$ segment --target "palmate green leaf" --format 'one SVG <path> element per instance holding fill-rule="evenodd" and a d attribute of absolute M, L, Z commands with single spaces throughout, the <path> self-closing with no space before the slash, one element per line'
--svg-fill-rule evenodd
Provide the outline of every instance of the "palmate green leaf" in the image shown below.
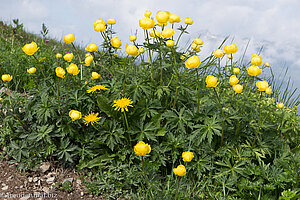
<path fill-rule="evenodd" d="M 186 110 L 183 106 L 183 108 L 181 108 L 179 112 L 175 110 L 170 110 L 166 111 L 163 115 L 164 119 L 165 117 L 167 122 L 166 125 L 165 124 L 167 130 L 181 132 L 186 133 L 188 128 L 192 128 L 193 127 L 192 118 L 192 113 L 190 110 Z"/>
<path fill-rule="evenodd" d="M 155 94 L 158 98 L 158 99 L 162 99 L 160 98 L 164 95 L 162 94 L 166 94 L 168 96 L 170 93 L 170 88 L 169 90 L 168 86 L 158 86 L 156 91 Z"/>
<path fill-rule="evenodd" d="M 130 97 L 131 95 L 132 99 L 134 102 L 141 99 L 141 98 L 146 97 L 148 98 L 150 95 L 151 91 L 151 87 L 147 85 L 147 82 L 141 81 L 137 79 L 133 79 L 133 82 L 130 84 L 129 89 Z"/>
<path fill-rule="evenodd" d="M 110 117 L 112 116 L 115 117 L 115 113 L 111 105 L 111 103 L 108 98 L 102 95 L 98 95 L 97 98 L 97 102 L 99 109 L 105 113 Z"/>
<path fill-rule="evenodd" d="M 145 124 L 141 119 L 136 125 L 133 131 L 131 131 L 132 135 L 136 135 L 137 140 L 141 141 L 147 138 L 148 140 L 157 141 L 156 137 L 156 133 L 158 128 L 151 122 Z"/>
<path fill-rule="evenodd" d="M 144 98 L 140 100 L 139 100 L 137 105 L 136 106 L 136 111 L 139 116 L 143 121 L 147 119 L 145 118 L 151 118 L 157 115 L 158 114 L 158 110 L 161 109 L 161 106 L 159 101 L 157 100 L 150 100 Z"/>
<path fill-rule="evenodd" d="M 114 154 L 103 154 L 105 155 L 98 156 L 92 160 L 91 160 L 87 162 L 86 162 L 82 160 L 80 160 L 79 164 L 77 166 L 80 170 L 85 168 L 89 168 L 89 169 L 100 166 L 104 166 L 108 163 L 106 162 L 113 160 L 116 155 Z"/>
<path fill-rule="evenodd" d="M 120 125 L 113 121 L 107 121 L 107 122 L 103 124 L 102 131 L 100 132 L 99 141 L 104 143 L 105 144 L 113 151 L 116 145 L 119 145 L 123 143 L 124 135 L 124 129 L 119 126 Z"/>
<path fill-rule="evenodd" d="M 20 162 L 22 158 L 28 158 L 29 156 L 28 144 L 24 141 L 19 141 L 19 144 L 18 144 L 14 141 L 11 142 L 9 147 L 11 148 L 9 152 L 10 155 L 18 162 Z"/>
<path fill-rule="evenodd" d="M 49 134 L 53 131 L 54 127 L 54 125 L 49 125 L 51 126 L 45 125 L 44 126 L 36 127 L 38 128 L 37 132 L 33 133 L 30 135 L 28 137 L 29 140 L 36 141 L 38 142 L 42 140 L 47 143 L 52 144 L 51 136 Z"/>
<path fill-rule="evenodd" d="M 63 139 L 65 140 L 61 140 L 61 144 L 58 149 L 56 155 L 57 155 L 59 160 L 63 160 L 65 162 L 69 162 L 73 163 L 74 162 L 73 158 L 77 153 L 77 151 L 78 147 L 74 145 L 70 144 L 70 143 L 69 139 Z"/>
<path fill-rule="evenodd" d="M 248 162 L 245 160 L 240 160 L 236 162 L 232 165 L 230 161 L 228 160 L 223 161 L 218 161 L 214 163 L 222 167 L 218 169 L 219 173 L 215 173 L 217 174 L 213 177 L 215 178 L 222 177 L 220 176 L 225 176 L 229 175 L 232 178 L 239 176 L 244 176 L 244 168 L 241 166 L 243 166 Z"/>

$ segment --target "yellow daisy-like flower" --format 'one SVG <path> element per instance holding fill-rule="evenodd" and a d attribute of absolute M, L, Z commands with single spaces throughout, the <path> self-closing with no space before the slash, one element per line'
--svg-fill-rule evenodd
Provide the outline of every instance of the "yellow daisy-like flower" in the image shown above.
<path fill-rule="evenodd" d="M 115 110 L 119 111 L 121 108 L 121 112 L 124 112 L 124 110 L 128 112 L 128 108 L 127 108 L 128 106 L 133 107 L 131 104 L 134 102 L 128 98 L 122 98 L 120 99 L 114 100 L 114 105 L 111 107 L 117 107 L 113 110 Z"/>
<path fill-rule="evenodd" d="M 98 120 L 102 117 L 98 117 L 98 114 L 100 113 L 95 113 L 91 112 L 91 113 L 84 117 L 83 119 L 86 126 L 88 126 L 88 125 L 90 122 L 92 126 L 93 124 L 98 122 Z"/>
<path fill-rule="evenodd" d="M 103 85 L 95 85 L 97 86 L 89 87 L 89 90 L 88 88 L 87 93 L 93 93 L 98 90 L 100 91 L 101 90 L 110 90 Z"/>

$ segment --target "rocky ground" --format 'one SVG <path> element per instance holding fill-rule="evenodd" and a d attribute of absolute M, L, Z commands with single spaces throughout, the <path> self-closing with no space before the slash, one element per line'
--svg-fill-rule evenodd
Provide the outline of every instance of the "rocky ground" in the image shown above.
<path fill-rule="evenodd" d="M 17 170 L 16 164 L 10 164 L 6 161 L 0 160 L 0 200 L 12 200 L 10 199 L 19 200 L 28 200 L 53 199 L 75 200 L 80 199 L 89 200 L 104 199 L 100 197 L 96 197 L 91 195 L 86 194 L 86 189 L 84 186 L 82 178 L 74 171 L 62 168 L 57 168 L 52 165 L 48 162 L 42 163 L 39 168 L 33 171 L 22 173 Z"/>

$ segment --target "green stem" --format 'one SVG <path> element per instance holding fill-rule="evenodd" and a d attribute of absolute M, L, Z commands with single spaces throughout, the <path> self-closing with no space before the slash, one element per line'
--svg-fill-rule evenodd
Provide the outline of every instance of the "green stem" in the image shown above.
<path fill-rule="evenodd" d="M 178 87 L 177 85 L 176 90 L 175 96 L 173 104 L 173 109 L 175 109 L 175 106 L 178 94 L 178 90 L 179 86 Z"/>
<path fill-rule="evenodd" d="M 44 77 L 45 80 L 46 78 L 46 77 L 43 71 L 42 67 L 40 67 L 42 74 Z M 39 65 L 39 60 L 35 57 L 37 56 L 33 55 L 34 59 L 36 60 L 38 65 Z"/>
<path fill-rule="evenodd" d="M 220 146 L 222 146 L 223 142 L 224 135 L 224 131 L 225 119 L 224 114 L 220 100 L 217 92 L 215 88 L 213 88 L 219 104 L 221 110 L 222 118 L 222 133 Z"/>
<path fill-rule="evenodd" d="M 10 105 L 12 105 L 10 95 L 9 87 L 8 86 L 8 81 L 7 84 L 7 92 L 9 99 Z"/>
<path fill-rule="evenodd" d="M 260 102 L 259 109 L 259 123 L 256 133 L 255 137 L 252 143 L 252 147 L 253 146 L 256 140 L 259 133 L 259 132 L 261 125 L 261 103 L 262 93 L 264 92 L 260 92 L 260 99 L 259 104 Z"/>
<path fill-rule="evenodd" d="M 181 180 L 182 180 L 180 176 L 178 176 L 177 179 L 177 188 L 176 193 L 175 200 L 177 200 L 178 195 L 180 187 Z"/>
<path fill-rule="evenodd" d="M 82 78 L 83 76 L 83 71 L 81 57 L 80 59 L 79 53 L 77 49 L 73 43 L 74 42 L 71 43 L 76 52 L 78 58 L 80 62 L 80 66 L 81 80 L 84 78 Z"/>
<path fill-rule="evenodd" d="M 187 28 L 188 27 L 188 23 L 186 26 L 182 31 L 179 36 L 175 45 L 176 47 L 182 35 Z"/>
<path fill-rule="evenodd" d="M 197 88 L 198 92 L 197 107 L 197 113 L 199 113 L 199 109 L 200 99 L 200 81 L 199 77 L 198 68 L 196 70 L 197 74 L 197 78 L 198 84 Z"/>

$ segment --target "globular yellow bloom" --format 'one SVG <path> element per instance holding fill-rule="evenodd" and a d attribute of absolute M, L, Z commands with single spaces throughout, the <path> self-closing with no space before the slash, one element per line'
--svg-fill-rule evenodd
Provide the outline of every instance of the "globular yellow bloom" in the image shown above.
<path fill-rule="evenodd" d="M 209 75 L 207 76 L 205 82 L 206 80 L 206 87 L 216 87 L 218 85 L 217 78 L 211 75 Z"/>
<path fill-rule="evenodd" d="M 85 49 L 85 50 L 90 52 L 94 52 L 98 50 L 98 46 L 94 43 L 90 43 Z"/>
<path fill-rule="evenodd" d="M 98 24 L 104 24 L 105 26 L 106 22 L 102 19 L 100 18 L 94 22 L 94 26 L 96 26 Z"/>
<path fill-rule="evenodd" d="M 233 71 L 233 73 L 238 74 L 240 71 L 240 69 L 238 68 L 234 68 Z"/>
<path fill-rule="evenodd" d="M 89 124 L 90 122 L 92 126 L 93 124 L 98 122 L 98 120 L 102 117 L 98 117 L 99 113 L 95 113 L 91 112 L 91 113 L 84 117 L 83 119 L 86 126 L 90 125 Z"/>
<path fill-rule="evenodd" d="M 155 22 L 154 20 L 147 17 L 144 18 L 140 20 L 139 21 L 139 26 L 145 30 L 147 30 L 154 27 L 155 26 Z"/>
<path fill-rule="evenodd" d="M 263 61 L 262 63 L 262 57 L 256 54 L 252 54 L 251 59 L 251 65 L 259 66 L 262 65 Z"/>
<path fill-rule="evenodd" d="M 284 108 L 284 104 L 283 103 L 279 103 L 278 102 L 277 107 L 280 109 Z"/>
<path fill-rule="evenodd" d="M 237 46 L 234 44 L 230 44 L 232 45 L 228 45 L 224 46 L 224 50 L 226 54 L 232 54 L 237 52 L 238 50 Z"/>
<path fill-rule="evenodd" d="M 265 92 L 267 92 L 265 93 L 269 95 L 272 94 L 272 89 L 269 87 L 268 87 Z"/>
<path fill-rule="evenodd" d="M 169 22 L 173 24 L 174 23 L 179 23 L 181 20 L 179 16 L 179 15 L 174 14 L 170 14 L 169 18 Z"/>
<path fill-rule="evenodd" d="M 89 87 L 89 90 L 88 88 L 87 93 L 93 93 L 98 90 L 100 91 L 103 90 L 110 90 L 103 85 L 95 85 L 97 86 Z"/>
<path fill-rule="evenodd" d="M 193 20 L 191 18 L 187 17 L 186 17 L 184 21 L 186 25 L 187 24 L 188 25 L 192 25 L 193 24 Z"/>
<path fill-rule="evenodd" d="M 170 13 L 167 11 L 158 11 L 156 15 L 156 20 L 157 18 L 158 23 L 163 24 L 167 23 L 168 22 Z"/>
<path fill-rule="evenodd" d="M 199 67 L 201 63 L 200 58 L 196 55 L 194 55 L 192 56 L 186 60 L 185 65 L 188 69 L 197 68 Z"/>
<path fill-rule="evenodd" d="M 173 172 L 177 175 L 180 176 L 184 176 L 186 173 L 186 169 L 184 165 L 178 165 L 177 168 L 173 168 Z"/>
<path fill-rule="evenodd" d="M 216 49 L 213 54 L 215 57 L 220 58 L 224 56 L 224 51 L 220 49 Z"/>
<path fill-rule="evenodd" d="M 167 40 L 166 43 L 167 46 L 170 47 L 174 46 L 174 43 L 176 43 L 172 40 Z"/>
<path fill-rule="evenodd" d="M 62 54 L 58 53 L 56 54 L 56 58 L 62 58 Z"/>
<path fill-rule="evenodd" d="M 113 37 L 112 39 L 111 37 L 111 45 L 116 48 L 121 48 L 119 47 L 123 44 L 122 43 L 117 37 Z"/>
<path fill-rule="evenodd" d="M 266 91 L 266 90 L 269 86 L 267 81 L 258 81 L 257 80 L 256 85 L 259 91 L 263 92 Z"/>
<path fill-rule="evenodd" d="M 87 53 L 86 52 L 85 57 L 92 56 L 91 53 Z"/>
<path fill-rule="evenodd" d="M 135 41 L 137 38 L 137 36 L 135 35 L 130 35 L 129 38 L 130 41 Z"/>
<path fill-rule="evenodd" d="M 150 36 L 156 38 L 160 37 L 160 32 L 156 30 L 151 30 L 150 32 Z"/>
<path fill-rule="evenodd" d="M 139 53 L 144 53 L 145 52 L 144 48 L 139 48 Z"/>
<path fill-rule="evenodd" d="M 270 63 L 266 62 L 263 64 L 267 67 L 270 67 L 271 66 Z"/>
<path fill-rule="evenodd" d="M 229 79 L 229 83 L 231 86 L 235 85 L 239 82 L 238 78 L 234 75 L 232 75 Z"/>
<path fill-rule="evenodd" d="M 36 68 L 34 67 L 30 67 L 32 68 L 27 69 L 27 72 L 30 74 L 34 74 L 36 72 Z"/>
<path fill-rule="evenodd" d="M 151 15 L 152 14 L 151 11 L 147 10 L 146 10 L 144 14 L 145 17 L 149 18 Z"/>
<path fill-rule="evenodd" d="M 101 75 L 96 72 L 92 72 L 92 76 L 91 79 L 93 80 L 101 78 Z"/>
<path fill-rule="evenodd" d="M 107 24 L 114 25 L 112 24 L 116 24 L 116 19 L 108 19 L 107 22 Z"/>
<path fill-rule="evenodd" d="M 243 86 L 239 84 L 235 84 L 237 85 L 233 85 L 233 90 L 237 93 L 241 93 L 243 89 Z"/>
<path fill-rule="evenodd" d="M 249 67 L 248 66 L 247 71 L 250 76 L 254 76 L 259 75 L 262 73 L 262 69 L 257 66 L 252 65 L 252 66 Z"/>
<path fill-rule="evenodd" d="M 136 155 L 142 156 L 146 156 L 145 155 L 150 153 L 151 152 L 151 148 L 149 144 L 144 143 L 143 141 L 139 141 L 134 147 L 134 151 Z"/>
<path fill-rule="evenodd" d="M 194 44 L 195 43 L 198 45 L 203 45 L 204 43 L 204 41 L 199 38 L 195 38 L 194 40 Z"/>
<path fill-rule="evenodd" d="M 32 55 L 39 49 L 37 46 L 38 45 L 34 42 L 32 42 L 29 44 L 24 45 L 24 47 L 22 49 L 26 54 L 31 56 Z"/>
<path fill-rule="evenodd" d="M 128 108 L 126 107 L 134 107 L 131 104 L 134 102 L 131 99 L 127 98 L 122 98 L 120 99 L 114 100 L 114 103 L 112 107 L 115 107 L 115 109 L 113 109 L 119 111 L 121 108 L 121 112 L 127 111 L 128 113 Z"/>
<path fill-rule="evenodd" d="M 99 24 L 94 25 L 94 30 L 97 32 L 102 32 L 106 30 L 106 26 L 104 22 L 104 24 L 101 23 L 97 23 Z"/>
<path fill-rule="evenodd" d="M 196 48 L 197 50 L 198 45 L 194 42 L 191 44 L 191 48 L 195 50 Z"/>
<path fill-rule="evenodd" d="M 93 57 L 94 56 L 90 55 L 86 57 L 85 60 L 85 66 L 90 66 L 90 65 L 93 60 Z"/>
<path fill-rule="evenodd" d="M 78 120 L 81 119 L 82 115 L 80 114 L 82 113 L 76 110 L 71 110 L 69 113 L 70 118 L 71 116 L 72 121 Z"/>
<path fill-rule="evenodd" d="M 61 78 L 64 78 L 65 77 L 65 73 L 66 73 L 64 69 L 60 67 L 57 67 L 55 70 L 57 76 Z"/>
<path fill-rule="evenodd" d="M 79 74 L 80 70 L 78 69 L 77 65 L 73 64 L 70 64 L 67 68 L 67 72 L 70 74 L 74 75 L 74 76 L 78 74 Z"/>
<path fill-rule="evenodd" d="M 65 61 L 70 62 L 71 62 L 74 57 L 73 53 L 68 53 L 63 56 L 63 57 Z"/>
<path fill-rule="evenodd" d="M 170 38 L 174 35 L 175 31 L 175 30 L 171 28 L 167 28 L 165 29 L 161 32 L 161 36 L 164 38 Z"/>
<path fill-rule="evenodd" d="M 72 43 L 75 39 L 75 37 L 73 33 L 71 33 L 64 36 L 64 42 L 67 43 Z"/>
<path fill-rule="evenodd" d="M 127 54 L 133 56 L 137 56 L 139 54 L 138 51 L 137 47 L 134 45 L 128 45 L 126 42 L 125 48 L 125 52 L 126 50 Z"/>
<path fill-rule="evenodd" d="M 2 80 L 5 82 L 10 82 L 12 80 L 12 76 L 8 74 L 3 74 L 2 76 Z"/>
<path fill-rule="evenodd" d="M 184 162 L 189 162 L 194 158 L 194 154 L 192 152 L 188 151 L 182 153 L 182 157 Z"/>

